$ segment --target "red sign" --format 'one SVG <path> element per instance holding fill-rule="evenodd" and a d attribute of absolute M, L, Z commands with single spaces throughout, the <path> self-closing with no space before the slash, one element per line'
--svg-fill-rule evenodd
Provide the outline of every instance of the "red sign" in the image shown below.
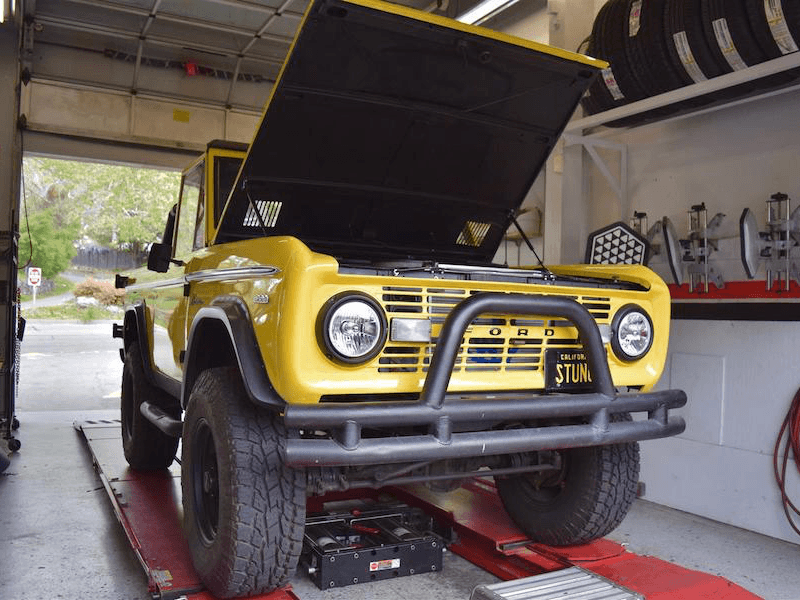
<path fill-rule="evenodd" d="M 41 284 L 42 276 L 41 272 L 41 268 L 33 267 L 29 267 L 27 273 L 27 282 L 29 286 L 37 287 Z"/>

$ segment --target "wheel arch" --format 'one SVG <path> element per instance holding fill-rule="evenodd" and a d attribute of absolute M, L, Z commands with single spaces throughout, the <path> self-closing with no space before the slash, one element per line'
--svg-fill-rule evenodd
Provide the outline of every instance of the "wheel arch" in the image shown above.
<path fill-rule="evenodd" d="M 211 368 L 225 366 L 234 366 L 239 370 L 245 391 L 253 403 L 275 409 L 281 409 L 286 404 L 274 389 L 266 372 L 247 307 L 242 300 L 236 297 L 220 297 L 198 311 L 192 322 L 184 358 L 184 374 L 181 392 L 181 404 L 185 408 L 195 382 L 202 371 Z M 211 347 L 214 351 L 208 352 Z"/>
<path fill-rule="evenodd" d="M 155 370 L 151 360 L 150 349 L 150 342 L 145 315 L 146 308 L 143 301 L 139 301 L 128 307 L 125 313 L 123 324 L 123 344 L 125 354 L 129 351 L 132 344 L 137 341 L 146 380 L 152 385 L 161 389 L 174 397 L 179 397 L 180 391 L 180 383 Z"/>
<path fill-rule="evenodd" d="M 144 304 L 140 301 L 128 307 L 124 315 L 123 328 L 123 343 L 125 351 L 127 352 L 131 344 L 136 341 L 140 341 L 140 348 L 145 346 L 141 341 L 142 333 L 146 332 L 146 328 L 144 316 Z M 149 366 L 149 362 L 144 363 Z M 143 350 L 142 354 L 146 354 Z"/>

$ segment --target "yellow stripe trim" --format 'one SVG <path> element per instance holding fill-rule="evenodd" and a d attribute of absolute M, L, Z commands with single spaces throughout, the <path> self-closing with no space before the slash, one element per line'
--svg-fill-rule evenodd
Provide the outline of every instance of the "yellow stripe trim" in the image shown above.
<path fill-rule="evenodd" d="M 474 25 L 470 25 L 456 20 L 380 0 L 339 0 L 342 2 L 373 9 L 463 32 L 538 51 L 561 58 L 603 69 L 609 66 L 605 61 L 522 38 Z"/>

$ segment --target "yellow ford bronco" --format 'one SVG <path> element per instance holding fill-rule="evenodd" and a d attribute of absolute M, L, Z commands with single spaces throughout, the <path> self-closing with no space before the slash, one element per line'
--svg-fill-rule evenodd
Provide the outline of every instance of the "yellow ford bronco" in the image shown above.
<path fill-rule="evenodd" d="M 670 297 L 663 281 L 640 266 L 567 266 L 518 269 L 492 263 L 525 195 L 602 62 L 376 0 L 312 0 L 250 146 L 215 141 L 183 175 L 179 202 L 170 214 L 162 241 L 151 246 L 148 277 L 119 277 L 131 303 L 113 333 L 123 339 L 122 434 L 126 460 L 135 469 L 163 469 L 172 463 L 180 439 L 185 532 L 197 572 L 214 595 L 228 597 L 261 593 L 283 585 L 295 568 L 302 548 L 307 494 L 422 482 L 445 491 L 469 476 L 493 477 L 508 514 L 530 538 L 552 545 L 578 544 L 605 535 L 621 522 L 635 495 L 639 468 L 638 441 L 680 434 L 685 422 L 668 412 L 687 401 L 681 390 L 650 391 L 662 372 L 668 344 Z"/>

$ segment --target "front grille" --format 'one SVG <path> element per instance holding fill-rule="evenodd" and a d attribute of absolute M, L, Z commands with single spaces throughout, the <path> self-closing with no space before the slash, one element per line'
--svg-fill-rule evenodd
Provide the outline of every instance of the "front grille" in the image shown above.
<path fill-rule="evenodd" d="M 542 367 L 544 350 L 549 347 L 558 348 L 580 348 L 576 329 L 568 321 L 534 317 L 520 318 L 504 315 L 483 315 L 475 319 L 463 338 L 453 372 L 482 372 L 507 373 L 523 371 L 539 371 Z M 487 290 L 476 290 L 393 286 L 383 288 L 380 299 L 390 321 L 394 318 L 411 318 L 430 319 L 432 326 L 432 344 L 389 342 L 379 357 L 379 373 L 404 373 L 427 372 L 443 323 L 453 307 L 471 295 Z M 581 303 L 599 323 L 608 323 L 611 310 L 611 299 L 606 297 L 563 295 Z"/>

